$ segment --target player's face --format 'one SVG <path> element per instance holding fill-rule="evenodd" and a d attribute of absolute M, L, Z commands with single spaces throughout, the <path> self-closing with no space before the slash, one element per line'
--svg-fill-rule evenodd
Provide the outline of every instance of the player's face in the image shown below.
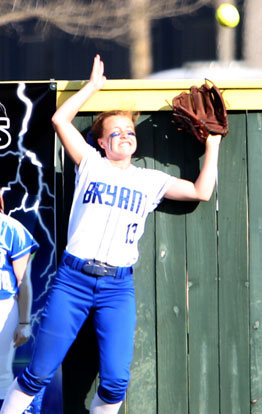
<path fill-rule="evenodd" d="M 103 129 L 103 137 L 98 140 L 99 144 L 104 150 L 106 154 L 107 158 L 115 160 L 121 160 L 125 159 L 130 158 L 137 148 L 137 144 L 135 132 L 135 128 L 133 122 L 129 117 L 125 116 L 120 116 L 111 116 L 104 120 Z"/>

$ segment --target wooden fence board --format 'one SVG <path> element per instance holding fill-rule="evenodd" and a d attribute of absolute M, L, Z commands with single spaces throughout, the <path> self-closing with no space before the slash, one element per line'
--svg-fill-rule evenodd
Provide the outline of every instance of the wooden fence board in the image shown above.
<path fill-rule="evenodd" d="M 156 347 L 155 324 L 156 315 L 155 296 L 155 235 L 154 218 L 152 214 L 147 220 L 145 232 L 139 245 L 140 249 L 140 258 L 135 267 L 135 283 L 137 307 L 137 321 L 135 337 L 134 357 L 131 370 L 131 380 L 127 396 L 127 414 L 133 414 L 144 412 L 150 414 L 155 414 L 157 409 L 156 404 Z M 153 129 L 151 116 L 145 114 L 140 116 L 137 128 L 138 146 L 138 150 L 133 160 L 134 165 L 141 167 L 153 168 Z"/>
<path fill-rule="evenodd" d="M 165 200 L 156 213 L 156 268 L 157 328 L 157 356 L 158 378 L 158 413 L 176 412 L 176 414 L 183 414 L 188 412 L 187 355 L 187 322 L 186 299 L 186 273 L 185 226 L 185 203 Z M 184 145 L 181 134 L 177 134 L 169 116 L 161 114 L 155 114 L 154 118 L 155 132 L 155 167 L 172 175 L 179 177 L 184 167 Z"/>
<path fill-rule="evenodd" d="M 250 369 L 251 391 L 251 410 L 252 414 L 260 414 L 262 411 L 262 301 L 261 297 L 262 293 L 262 221 L 262 193 L 261 188 L 262 166 L 262 112 L 256 113 L 247 113 L 247 120 L 248 156 L 248 173 L 249 195 L 249 231 L 250 253 L 250 337 Z"/>
<path fill-rule="evenodd" d="M 190 414 L 219 414 L 219 383 L 218 360 L 218 316 L 217 297 L 218 293 L 217 280 L 217 233 L 216 210 L 216 198 L 214 194 L 211 200 L 207 203 L 199 203 L 193 211 L 187 215 L 187 259 L 188 275 L 189 297 L 189 386 Z M 187 168 L 192 170 L 190 173 L 193 179 L 198 175 L 200 166 L 196 171 L 196 167 L 190 160 L 190 153 L 195 155 L 202 149 L 195 143 L 188 141 L 187 150 L 188 154 L 187 159 L 188 159 Z M 200 157 L 200 164 L 202 164 L 203 157 Z"/>
<path fill-rule="evenodd" d="M 218 219 L 219 241 L 219 304 L 220 368 L 221 413 L 237 413 L 246 414 L 250 412 L 249 367 L 249 279 L 248 271 L 247 210 L 247 172 L 245 114 L 230 114 L 230 133 L 222 143 L 219 166 L 219 214 Z"/>
<path fill-rule="evenodd" d="M 186 260 L 188 291 L 188 354 L 189 364 L 188 371 L 189 393 L 189 412 L 195 413 L 218 412 L 218 401 L 219 397 L 218 388 L 217 316 L 217 257 L 216 234 L 216 220 L 215 197 L 207 203 L 187 203 L 186 228 Z M 199 173 L 205 147 L 185 133 L 183 137 L 185 144 L 185 156 L 183 177 L 195 181 Z"/>

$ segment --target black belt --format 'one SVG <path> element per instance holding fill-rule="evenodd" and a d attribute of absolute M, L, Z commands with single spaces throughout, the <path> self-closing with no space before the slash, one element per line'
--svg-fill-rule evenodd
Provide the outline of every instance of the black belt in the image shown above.
<path fill-rule="evenodd" d="M 81 271 L 86 274 L 90 274 L 96 276 L 111 276 L 116 277 L 117 271 L 118 271 L 118 267 L 112 266 L 102 262 L 94 260 L 86 260 L 83 265 Z"/>
<path fill-rule="evenodd" d="M 84 273 L 96 277 L 105 276 L 120 277 L 132 273 L 132 267 L 120 267 L 112 266 L 106 263 L 99 261 L 90 259 L 84 260 L 86 259 L 81 259 L 68 253 L 69 252 L 64 252 L 63 259 L 65 264 L 76 270 L 79 270 Z"/>

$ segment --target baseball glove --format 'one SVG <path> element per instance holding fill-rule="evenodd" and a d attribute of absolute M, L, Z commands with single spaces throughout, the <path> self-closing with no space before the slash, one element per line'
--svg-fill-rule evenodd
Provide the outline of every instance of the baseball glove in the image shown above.
<path fill-rule="evenodd" d="M 224 138 L 229 131 L 228 118 L 224 101 L 220 91 L 211 81 L 212 85 L 211 88 L 206 81 L 201 87 L 192 86 L 189 93 L 183 92 L 179 95 L 173 98 L 172 105 L 174 120 L 179 130 L 184 130 L 194 136 L 203 143 L 204 143 L 209 135 L 220 135 Z"/>

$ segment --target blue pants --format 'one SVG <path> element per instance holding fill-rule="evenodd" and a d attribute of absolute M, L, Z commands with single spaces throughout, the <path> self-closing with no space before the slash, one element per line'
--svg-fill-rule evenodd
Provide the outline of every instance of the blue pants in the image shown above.
<path fill-rule="evenodd" d="M 108 403 L 115 403 L 124 399 L 130 375 L 130 365 L 132 360 L 134 336 L 136 318 L 134 285 L 132 273 L 132 268 L 120 268 L 120 272 L 116 277 L 110 276 L 97 277 L 86 275 L 82 271 L 66 264 L 65 260 L 68 254 L 64 252 L 61 262 L 43 312 L 31 361 L 24 371 L 18 378 L 18 382 L 22 390 L 29 395 L 33 395 L 50 382 L 58 367 L 61 363 L 92 308 L 94 312 L 94 323 L 99 349 L 99 368 L 100 382 L 98 393 L 101 399 Z M 77 257 L 75 261 L 82 262 Z"/>

